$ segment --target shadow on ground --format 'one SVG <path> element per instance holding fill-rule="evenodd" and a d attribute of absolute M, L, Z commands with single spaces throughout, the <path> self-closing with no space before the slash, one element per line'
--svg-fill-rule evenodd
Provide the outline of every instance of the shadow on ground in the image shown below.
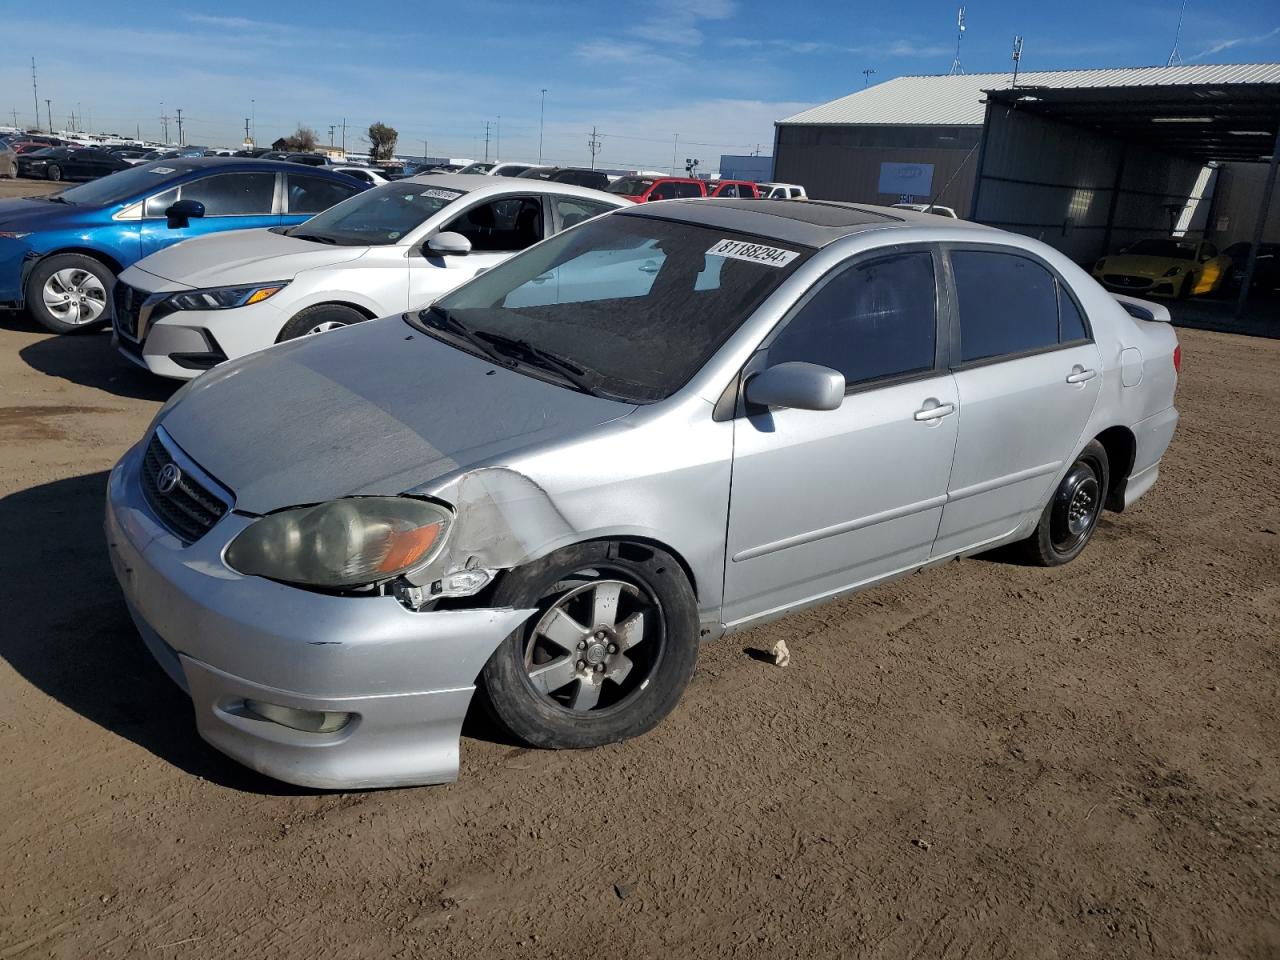
<path fill-rule="evenodd" d="M 163 672 L 144 647 L 128 615 L 111 570 L 102 530 L 103 503 L 108 473 L 100 472 L 46 484 L 0 499 L 0 529 L 6 533 L 0 544 L 6 576 L 0 584 L 0 607 L 6 620 L 0 634 L 0 657 L 31 684 L 79 714 L 191 774 L 237 790 L 272 795 L 315 793 L 269 779 L 228 759 L 199 739 L 189 699 Z"/>
<path fill-rule="evenodd" d="M 21 349 L 18 354 L 26 364 L 38 372 L 125 398 L 162 401 L 172 394 L 181 383 L 155 376 L 137 367 L 122 357 L 112 345 L 109 328 L 99 328 L 61 336 L 49 334 Z M 25 312 L 0 311 L 0 326 L 11 330 L 44 332 Z"/>

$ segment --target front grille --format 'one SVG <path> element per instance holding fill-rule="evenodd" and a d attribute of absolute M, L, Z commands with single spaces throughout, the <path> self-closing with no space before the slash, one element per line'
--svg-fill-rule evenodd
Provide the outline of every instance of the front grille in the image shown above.
<path fill-rule="evenodd" d="M 140 340 L 139 319 L 140 308 L 147 297 L 147 293 L 117 281 L 113 290 L 113 300 L 114 314 L 117 331 L 135 342 Z"/>
<path fill-rule="evenodd" d="M 145 499 L 162 524 L 186 544 L 193 543 L 206 533 L 223 517 L 229 506 L 188 472 L 180 469 L 157 435 L 153 435 L 144 455 L 142 467 L 142 486 Z M 162 492 L 160 485 L 160 473 L 169 465 L 178 470 L 176 482 L 168 492 Z"/>
<path fill-rule="evenodd" d="M 1103 280 L 1109 285 L 1117 287 L 1132 288 L 1147 287 L 1155 283 L 1151 278 L 1138 276 L 1113 274 L 1105 274 Z"/>

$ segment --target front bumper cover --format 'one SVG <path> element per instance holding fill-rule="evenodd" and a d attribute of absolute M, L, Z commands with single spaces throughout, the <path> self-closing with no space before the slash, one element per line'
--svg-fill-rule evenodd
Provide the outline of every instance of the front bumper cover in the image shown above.
<path fill-rule="evenodd" d="M 269 776 L 302 786 L 341 789 L 452 782 L 458 775 L 460 730 L 481 668 L 501 641 L 535 611 L 487 608 L 414 613 L 390 597 L 347 597 L 311 592 L 236 573 L 221 560 L 222 547 L 253 519 L 231 513 L 200 540 L 186 547 L 158 524 L 143 501 L 138 475 L 142 446 L 132 448 L 110 474 L 105 527 L 112 564 L 140 633 L 160 664 L 192 697 L 199 734 L 220 751 Z M 335 733 L 305 733 L 255 717 L 242 707 L 247 698 L 305 710 L 353 713 L 351 723 Z"/>

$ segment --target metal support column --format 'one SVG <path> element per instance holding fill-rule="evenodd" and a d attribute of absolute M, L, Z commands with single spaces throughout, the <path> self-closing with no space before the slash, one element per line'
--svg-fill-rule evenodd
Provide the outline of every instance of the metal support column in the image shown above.
<path fill-rule="evenodd" d="M 1236 307 L 1235 315 L 1237 319 L 1243 316 L 1247 303 L 1266 224 L 1272 201 L 1277 175 L 1277 171 L 1280 166 L 1280 128 L 1278 128 L 1273 148 L 1259 212 L 1255 224 L 1252 242 Z"/>
<path fill-rule="evenodd" d="M 1121 149 L 1110 198 L 1102 247 L 1096 256 L 1101 257 L 1108 256 L 1111 252 L 1114 223 L 1122 187 L 1129 146 L 1127 141 L 1121 141 Z"/>

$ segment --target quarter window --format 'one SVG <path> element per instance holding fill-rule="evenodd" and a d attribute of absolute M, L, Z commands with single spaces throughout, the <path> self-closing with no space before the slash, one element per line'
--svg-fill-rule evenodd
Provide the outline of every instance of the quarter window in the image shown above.
<path fill-rule="evenodd" d="M 1059 341 L 1057 292 L 1055 279 L 1043 266 L 1022 256 L 984 251 L 952 251 L 951 258 L 958 300 L 961 361 L 966 363 L 1007 355 L 1028 352 L 1056 345 Z"/>
<path fill-rule="evenodd" d="M 852 266 L 823 286 L 785 327 L 769 349 L 769 364 L 802 360 L 835 369 L 851 384 L 931 370 L 934 365 L 936 333 L 936 291 L 932 256 L 927 252 L 911 252 Z"/>
<path fill-rule="evenodd" d="M 1078 306 L 1060 281 L 1058 287 L 1059 319 L 1059 341 L 1064 344 L 1088 339 L 1088 333 Z"/>
<path fill-rule="evenodd" d="M 288 213 L 293 214 L 312 214 L 321 212 L 359 192 L 356 187 L 334 181 L 328 178 L 301 174 L 288 173 Z"/>

